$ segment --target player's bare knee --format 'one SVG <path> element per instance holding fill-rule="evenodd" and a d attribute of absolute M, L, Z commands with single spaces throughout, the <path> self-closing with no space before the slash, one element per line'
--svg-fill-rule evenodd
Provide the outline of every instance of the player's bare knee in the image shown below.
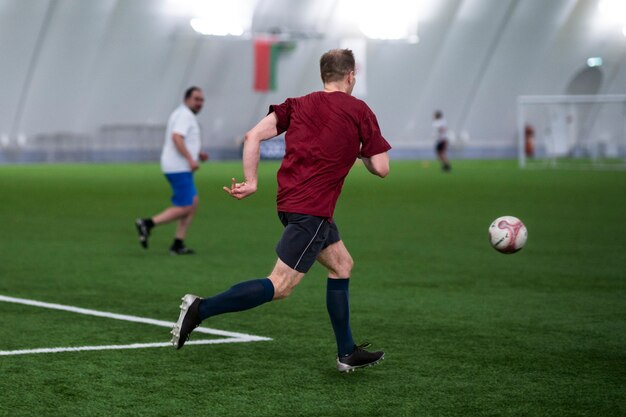
<path fill-rule="evenodd" d="M 346 266 L 348 274 L 347 276 L 349 276 L 354 266 L 354 261 L 351 256 L 348 256 L 347 260 L 346 261 Z"/>
<path fill-rule="evenodd" d="M 191 207 L 190 205 L 189 213 L 194 213 L 197 209 L 199 204 L 199 200 L 198 196 L 195 196 L 193 200 Z"/>
<path fill-rule="evenodd" d="M 347 256 L 343 258 L 339 264 L 336 272 L 337 276 L 347 278 L 349 278 L 351 274 L 352 269 L 354 265 L 354 261 L 353 260 L 350 256 Z"/>

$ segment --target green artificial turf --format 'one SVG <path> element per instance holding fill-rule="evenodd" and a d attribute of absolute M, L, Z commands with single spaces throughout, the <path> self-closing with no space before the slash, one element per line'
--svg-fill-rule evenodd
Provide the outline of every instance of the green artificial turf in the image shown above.
<path fill-rule="evenodd" d="M 613 416 L 626 415 L 626 172 L 518 170 L 513 161 L 455 162 L 452 174 L 442 174 L 432 162 L 394 162 L 388 179 L 375 178 L 357 164 L 348 178 L 334 218 L 355 261 L 351 286 L 352 329 L 358 342 L 366 339 L 387 352 L 382 365 L 342 375 L 334 369 L 335 342 L 325 308 L 326 272 L 315 265 L 290 298 L 249 311 L 215 317 L 203 323 L 208 327 L 269 337 L 272 341 L 162 348 L 0 356 L 0 415 L 78 415 L 355 416 Z M 196 174 L 201 204 L 186 242 L 198 255 L 174 258 L 166 253 L 174 231 L 173 224 L 155 229 L 147 252 L 138 247 L 133 218 L 152 215 L 168 204 L 170 191 L 156 164 L 0 166 L 0 295 L 172 321 L 178 317 L 179 297 L 188 292 L 209 296 L 239 281 L 266 276 L 275 261 L 274 247 L 282 228 L 276 216 L 274 203 L 276 163 L 261 163 L 259 192 L 247 200 L 235 201 L 220 189 L 241 173 L 240 163 L 209 163 Z M 169 340 L 167 328 L 0 302 L 0 351 L 52 347 L 162 342 Z M 500 255 L 488 245 L 487 230 L 493 218 L 511 214 L 524 220 L 530 234 L 526 248 L 514 255 Z M 217 336 L 193 334 L 192 340 Z"/>

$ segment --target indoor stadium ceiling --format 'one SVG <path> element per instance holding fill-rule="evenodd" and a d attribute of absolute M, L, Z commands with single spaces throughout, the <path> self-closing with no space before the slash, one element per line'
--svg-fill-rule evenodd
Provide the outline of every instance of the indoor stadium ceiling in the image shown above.
<path fill-rule="evenodd" d="M 221 2 L 169 0 L 1 0 L 0 5 L 0 137 L 5 145 L 37 135 L 66 133 L 93 136 L 104 126 L 125 124 L 146 125 L 161 124 L 178 101 L 184 88 L 194 83 L 207 91 L 207 103 L 200 117 L 204 132 L 213 147 L 234 147 L 236 140 L 266 111 L 267 105 L 320 88 L 317 63 L 322 52 L 338 46 L 353 46 L 360 62 L 359 94 L 375 110 L 386 136 L 398 148 L 430 143 L 430 122 L 433 109 L 442 108 L 452 129 L 464 133 L 475 143 L 497 146 L 515 142 L 515 98 L 520 95 L 585 93 L 609 94 L 626 92 L 626 37 L 622 32 L 626 22 L 616 11 L 602 12 L 599 0 L 423 0 L 419 3 L 391 0 L 385 2 L 341 0 L 233 0 L 215 9 Z M 277 62 L 277 90 L 259 93 L 253 89 L 255 39 L 270 34 L 294 47 L 282 53 Z M 241 36 L 207 36 L 196 32 L 189 23 L 192 18 L 208 19 L 208 27 L 229 23 L 241 26 Z M 589 57 L 602 57 L 595 84 L 571 84 L 585 70 Z M 399 40 L 368 39 L 363 33 L 390 30 Z"/>

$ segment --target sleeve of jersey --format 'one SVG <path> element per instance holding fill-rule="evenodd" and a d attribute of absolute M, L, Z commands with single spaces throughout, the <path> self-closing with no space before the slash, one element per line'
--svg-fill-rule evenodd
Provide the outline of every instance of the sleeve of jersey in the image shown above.
<path fill-rule="evenodd" d="M 291 99 L 287 99 L 285 102 L 279 105 L 270 105 L 269 109 L 268 114 L 275 113 L 278 121 L 277 124 L 277 129 L 278 135 L 284 133 L 288 128 L 290 123 L 291 105 Z"/>
<path fill-rule="evenodd" d="M 378 154 L 386 152 L 392 148 L 382 135 L 375 115 L 368 107 L 366 110 L 359 126 L 359 132 L 361 144 L 361 156 L 368 158 Z"/>
<path fill-rule="evenodd" d="M 186 138 L 188 134 L 189 130 L 191 126 L 191 120 L 184 115 L 180 115 L 182 116 L 177 117 L 172 126 L 172 132 L 180 135 Z"/>

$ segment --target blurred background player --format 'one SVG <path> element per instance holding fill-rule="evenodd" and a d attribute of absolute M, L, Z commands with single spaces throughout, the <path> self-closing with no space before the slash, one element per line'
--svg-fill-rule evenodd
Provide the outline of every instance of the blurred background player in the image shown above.
<path fill-rule="evenodd" d="M 353 261 L 341 238 L 332 216 L 345 179 L 356 159 L 360 156 L 369 172 L 380 177 L 385 177 L 390 169 L 387 152 L 391 147 L 381 134 L 375 115 L 364 102 L 351 96 L 355 83 L 355 62 L 352 50 L 338 49 L 326 52 L 319 61 L 324 89 L 298 98 L 289 98 L 283 104 L 270 106 L 269 114 L 245 135 L 243 155 L 244 182 L 239 183 L 233 178 L 231 188 L 223 187 L 233 198 L 242 199 L 256 192 L 261 141 L 271 138 L 285 131 L 286 152 L 277 176 L 278 184 L 277 207 L 279 217 L 285 228 L 276 248 L 278 259 L 269 277 L 242 282 L 219 294 L 205 299 L 190 294 L 184 295 L 179 318 L 172 331 L 174 344 L 179 348 L 183 346 L 190 334 L 204 319 L 220 314 L 250 309 L 270 301 L 287 297 L 316 260 L 328 269 L 326 303 L 337 344 L 336 368 L 343 373 L 374 364 L 384 358 L 384 351 L 370 352 L 366 350 L 368 344 L 355 345 L 351 331 L 348 287 Z"/>
<path fill-rule="evenodd" d="M 524 150 L 526 158 L 533 158 L 535 153 L 535 131 L 534 127 L 530 124 L 526 124 L 524 127 Z"/>
<path fill-rule="evenodd" d="M 171 201 L 173 206 L 150 218 L 140 218 L 135 221 L 140 243 L 143 248 L 148 248 L 148 239 L 153 228 L 157 225 L 163 224 L 178 220 L 175 237 L 169 252 L 174 255 L 182 255 L 191 254 L 195 252 L 185 246 L 184 241 L 189 226 L 197 209 L 198 201 L 197 191 L 194 183 L 193 174 L 199 167 L 199 160 L 204 161 L 208 160 L 208 154 L 201 151 L 201 137 L 199 125 L 196 116 L 203 107 L 204 99 L 203 91 L 199 88 L 194 86 L 186 90 L 184 97 L 184 103 L 178 106 L 170 116 L 167 125 L 165 140 L 161 156 L 161 168 L 173 191 Z"/>
<path fill-rule="evenodd" d="M 443 172 L 448 172 L 452 169 L 447 156 L 448 139 L 447 125 L 443 115 L 442 111 L 438 110 L 434 112 L 432 127 L 433 125 L 433 130 L 436 140 L 436 144 L 435 148 L 437 157 L 441 163 Z"/>

